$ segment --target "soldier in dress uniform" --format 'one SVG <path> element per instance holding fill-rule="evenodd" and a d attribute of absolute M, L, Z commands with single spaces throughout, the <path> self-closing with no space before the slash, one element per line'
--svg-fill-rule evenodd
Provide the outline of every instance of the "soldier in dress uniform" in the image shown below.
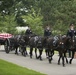
<path fill-rule="evenodd" d="M 70 24 L 70 27 L 67 33 L 67 36 L 71 38 L 72 39 L 74 35 L 75 37 L 76 34 L 76 30 L 74 28 L 74 24 Z M 68 49 L 69 57 L 71 57 L 71 51 L 69 50 Z"/>
<path fill-rule="evenodd" d="M 46 26 L 46 27 L 44 31 L 44 36 L 47 37 L 51 35 L 52 33 L 50 29 L 50 26 Z"/>
<path fill-rule="evenodd" d="M 74 24 L 70 24 L 70 27 L 67 33 L 67 36 L 72 38 L 74 38 L 72 37 L 76 35 L 76 30 L 74 28 Z"/>
<path fill-rule="evenodd" d="M 50 29 L 50 25 L 49 27 L 48 24 L 44 30 L 44 36 L 47 40 L 49 36 L 51 36 L 52 33 Z M 45 49 L 46 56 L 48 59 L 48 51 L 49 50 Z"/>
<path fill-rule="evenodd" d="M 33 33 L 32 32 L 29 26 L 27 30 L 26 29 L 25 35 L 29 35 Z"/>

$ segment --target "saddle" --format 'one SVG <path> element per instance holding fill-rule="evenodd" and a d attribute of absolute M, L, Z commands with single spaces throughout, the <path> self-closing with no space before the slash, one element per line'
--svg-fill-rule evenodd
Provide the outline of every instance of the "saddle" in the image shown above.
<path fill-rule="evenodd" d="M 56 46 L 58 40 L 59 40 L 58 36 L 54 36 L 53 46 Z"/>

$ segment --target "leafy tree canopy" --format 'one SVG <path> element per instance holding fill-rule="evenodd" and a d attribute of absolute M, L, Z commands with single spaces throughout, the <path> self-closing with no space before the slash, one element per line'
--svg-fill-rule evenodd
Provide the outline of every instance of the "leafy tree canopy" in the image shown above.
<path fill-rule="evenodd" d="M 2 28 L 4 32 L 5 31 L 12 31 L 17 26 L 24 26 L 28 25 L 31 26 L 32 29 L 35 33 L 37 29 L 37 34 L 43 34 L 43 29 L 46 25 L 50 25 L 51 26 L 53 30 L 53 34 L 60 34 L 58 33 L 65 34 L 67 31 L 70 23 L 74 23 L 76 26 L 76 0 L 7 0 L 9 1 L 5 0 L 0 0 L 0 21 L 1 19 L 0 24 L 0 31 L 2 31 Z M 9 29 L 8 27 L 10 27 L 14 28 L 11 30 L 8 30 Z M 5 27 L 7 27 L 7 28 L 7 30 L 6 30 L 6 28 L 3 28 L 3 25 Z M 26 23 L 25 21 L 26 19 Z"/>

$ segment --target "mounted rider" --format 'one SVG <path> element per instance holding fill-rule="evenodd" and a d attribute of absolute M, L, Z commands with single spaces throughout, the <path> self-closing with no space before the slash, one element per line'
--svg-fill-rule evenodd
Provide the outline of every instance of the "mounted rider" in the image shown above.
<path fill-rule="evenodd" d="M 70 24 L 70 27 L 67 33 L 67 36 L 71 38 L 72 39 L 74 35 L 75 37 L 76 34 L 76 30 L 74 28 L 74 24 Z"/>
<path fill-rule="evenodd" d="M 67 32 L 67 36 L 71 38 L 72 40 L 73 36 L 76 36 L 76 30 L 74 28 L 74 24 L 70 24 L 70 27 L 68 31 Z M 69 50 L 68 49 L 69 57 L 71 57 L 71 51 Z"/>
<path fill-rule="evenodd" d="M 52 31 L 50 29 L 50 27 L 51 26 L 47 25 L 44 30 L 44 34 L 45 42 L 45 46 L 47 46 L 47 42 L 46 41 L 49 37 L 50 35 L 51 37 Z M 48 49 L 46 47 L 45 51 L 46 53 L 46 57 L 48 57 Z"/>
<path fill-rule="evenodd" d="M 29 26 L 28 27 L 27 31 L 26 29 L 25 35 L 29 35 L 33 33 L 32 32 Z"/>
<path fill-rule="evenodd" d="M 52 35 L 52 32 L 49 25 L 47 25 L 44 30 L 44 34 L 45 42 L 45 47 L 47 43 L 46 42 L 48 38 Z"/>
<path fill-rule="evenodd" d="M 51 36 L 52 33 L 50 29 L 50 26 L 47 25 L 44 31 L 44 37 L 48 37 Z"/>

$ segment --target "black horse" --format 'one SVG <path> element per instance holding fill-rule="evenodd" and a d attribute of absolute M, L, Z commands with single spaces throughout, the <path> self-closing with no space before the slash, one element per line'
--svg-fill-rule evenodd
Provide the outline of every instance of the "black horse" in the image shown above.
<path fill-rule="evenodd" d="M 29 47 L 30 44 L 29 43 L 30 39 L 35 36 L 35 34 L 32 34 L 28 35 L 22 35 L 19 41 L 20 46 L 19 47 L 20 51 L 24 57 L 25 56 L 28 55 L 26 48 Z"/>
<path fill-rule="evenodd" d="M 52 36 L 51 36 L 47 38 L 46 46 L 47 50 L 47 52 L 49 63 L 51 63 L 52 57 L 54 54 L 54 49 L 53 42 L 54 40 Z"/>
<path fill-rule="evenodd" d="M 47 44 L 48 44 L 48 59 L 50 64 L 52 60 L 52 57 L 54 55 L 54 51 L 56 50 L 57 51 L 59 52 L 59 59 L 58 59 L 58 64 L 60 64 L 60 60 L 62 58 L 62 64 L 63 64 L 63 66 L 65 66 L 64 57 L 66 58 L 66 61 L 68 63 L 68 61 L 66 57 L 66 52 L 67 52 L 68 44 L 69 44 L 69 38 L 65 36 L 60 35 L 56 37 L 56 36 L 54 37 L 52 36 L 47 39 Z M 55 37 L 57 38 L 55 39 Z"/>
<path fill-rule="evenodd" d="M 70 45 L 69 49 L 71 52 L 71 58 L 69 62 L 71 64 L 74 57 L 74 55 L 76 51 L 76 36 L 72 36 L 74 37 L 70 38 Z"/>
<path fill-rule="evenodd" d="M 34 47 L 35 49 L 35 54 L 37 59 L 36 49 L 37 51 L 37 46 L 38 36 L 34 36 L 32 37 L 31 37 L 29 41 L 30 53 L 30 58 L 32 58 L 33 52 Z"/>
<path fill-rule="evenodd" d="M 19 40 L 19 50 L 23 56 L 29 55 L 28 54 L 26 49 L 28 45 L 29 47 L 29 41 L 31 37 L 31 35 L 22 35 Z"/>
<path fill-rule="evenodd" d="M 46 48 L 46 38 L 42 36 L 39 36 L 38 39 L 37 43 L 37 47 L 39 51 L 39 56 L 37 56 L 37 60 L 38 59 L 42 60 L 42 53 L 44 48 Z M 36 51 L 36 53 L 37 53 L 37 52 Z"/>
<path fill-rule="evenodd" d="M 33 47 L 34 49 L 35 47 L 35 53 L 36 59 L 38 59 L 42 60 L 42 56 L 41 56 L 43 51 L 44 45 L 44 37 L 42 36 L 33 36 L 35 37 L 31 37 L 29 42 L 30 48 L 30 58 L 32 58 Z M 37 49 L 39 51 L 39 55 L 37 55 Z"/>
<path fill-rule="evenodd" d="M 57 49 L 59 53 L 58 65 L 60 65 L 60 60 L 62 57 L 62 65 L 65 66 L 65 63 L 64 58 L 66 58 L 66 63 L 68 63 L 68 61 L 66 55 L 67 51 L 70 46 L 69 47 L 70 44 L 69 37 L 65 36 L 67 35 L 63 35 L 59 37 L 59 39 Z"/>

